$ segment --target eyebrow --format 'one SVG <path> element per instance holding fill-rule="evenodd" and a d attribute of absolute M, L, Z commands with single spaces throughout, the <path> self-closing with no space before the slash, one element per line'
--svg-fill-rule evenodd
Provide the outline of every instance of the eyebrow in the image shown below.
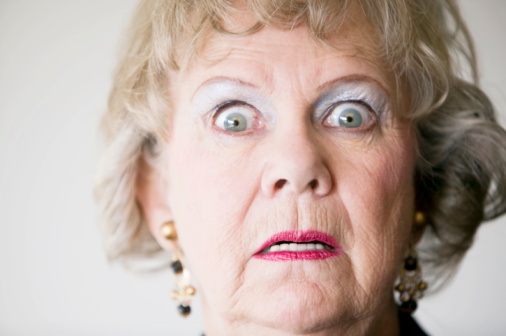
<path fill-rule="evenodd" d="M 324 91 L 332 89 L 333 87 L 345 84 L 370 83 L 376 85 L 385 92 L 389 97 L 390 91 L 386 89 L 384 85 L 381 82 L 370 76 L 365 75 L 361 74 L 352 74 L 333 79 L 322 84 L 317 87 L 318 91 Z"/>
<path fill-rule="evenodd" d="M 317 91 L 324 91 L 331 90 L 333 87 L 348 84 L 368 83 L 373 84 L 377 86 L 389 96 L 390 96 L 389 91 L 384 86 L 381 82 L 370 76 L 362 74 L 350 74 L 352 75 L 347 75 L 330 80 L 321 84 L 317 87 Z M 191 100 L 193 100 L 195 96 L 203 87 L 217 83 L 224 83 L 237 84 L 241 86 L 244 86 L 255 89 L 259 89 L 259 86 L 249 82 L 240 79 L 227 76 L 215 76 L 206 80 L 200 84 L 192 95 Z"/>
<path fill-rule="evenodd" d="M 194 92 L 191 98 L 191 100 L 193 100 L 195 96 L 203 87 L 217 83 L 226 83 L 237 84 L 241 86 L 245 86 L 256 89 L 260 89 L 258 88 L 260 87 L 254 84 L 237 78 L 234 78 L 226 76 L 216 76 L 208 79 L 201 83 Z"/>

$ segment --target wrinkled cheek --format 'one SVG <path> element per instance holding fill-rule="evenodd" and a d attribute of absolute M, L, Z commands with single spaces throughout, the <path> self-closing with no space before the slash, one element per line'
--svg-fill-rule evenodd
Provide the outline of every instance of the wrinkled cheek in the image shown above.
<path fill-rule="evenodd" d="M 245 182 L 244 176 L 247 172 L 207 148 L 205 143 L 203 144 L 190 137 L 185 138 L 181 136 L 170 145 L 169 152 L 169 201 L 180 239 L 183 250 L 191 268 L 192 274 L 205 294 L 212 295 L 217 292 L 226 294 L 226 289 L 234 286 L 230 281 L 239 278 L 244 251 L 239 249 L 242 227 L 236 224 L 241 222 L 242 211 L 241 204 L 248 204 Z"/>
<path fill-rule="evenodd" d="M 190 140 L 182 134 L 177 133 L 178 129 L 176 128 L 173 139 L 168 148 L 168 202 L 178 232 L 179 242 L 192 271 L 192 277 L 202 278 L 199 274 L 203 265 L 198 264 L 208 250 L 211 238 L 205 239 L 210 233 L 206 232 L 209 228 L 208 218 L 206 216 L 208 204 L 202 191 L 202 179 L 206 179 L 205 173 L 197 168 L 205 165 L 205 158 L 202 154 L 197 146 L 194 146 Z M 209 261 L 212 262 L 213 257 L 209 255 Z"/>
<path fill-rule="evenodd" d="M 378 223 L 384 227 L 388 225 L 387 221 L 391 221 L 395 222 L 403 208 L 411 210 L 414 200 L 414 153 L 413 142 L 408 133 L 397 137 L 379 150 L 372 153 L 368 161 L 370 163 L 364 163 L 364 168 L 367 172 L 368 179 L 367 184 L 371 186 L 371 191 L 367 194 L 372 196 L 367 202 L 375 205 L 374 209 L 375 215 L 379 219 Z"/>
<path fill-rule="evenodd" d="M 372 153 L 362 160 L 353 162 L 356 172 L 360 172 L 360 179 L 341 187 L 342 197 L 350 216 L 353 241 L 347 243 L 352 247 L 350 254 L 354 268 L 359 276 L 358 280 L 363 288 L 376 288 L 380 294 L 387 287 L 392 285 L 396 275 L 396 270 L 409 240 L 413 213 L 414 199 L 413 175 L 414 169 L 413 149 L 410 143 L 404 143 L 400 146 L 382 147 L 382 150 Z"/>

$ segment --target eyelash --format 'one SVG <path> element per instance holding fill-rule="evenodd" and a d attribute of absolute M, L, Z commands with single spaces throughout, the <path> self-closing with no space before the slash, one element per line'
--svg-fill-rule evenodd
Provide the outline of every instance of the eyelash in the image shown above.
<path fill-rule="evenodd" d="M 262 126 L 264 125 L 260 119 L 262 118 L 257 118 L 261 113 L 252 105 L 240 100 L 228 100 L 221 103 L 215 107 L 210 115 L 211 122 L 214 129 L 225 134 L 232 136 L 236 136 L 245 135 L 251 133 L 256 127 L 244 131 L 238 132 L 229 132 L 216 125 L 216 122 L 220 115 L 225 112 L 230 108 L 237 107 L 242 107 L 240 106 L 246 107 L 250 110 L 255 114 L 255 118 L 259 125 Z"/>
<path fill-rule="evenodd" d="M 366 102 L 362 100 L 359 100 L 351 99 L 349 100 L 341 100 L 331 103 L 325 110 L 323 114 L 324 117 L 327 116 L 330 111 L 339 105 L 346 103 L 358 104 L 366 108 L 371 114 L 375 116 L 375 118 L 377 117 L 377 113 L 376 112 L 371 106 L 371 105 Z"/>
<path fill-rule="evenodd" d="M 328 106 L 321 115 L 322 123 L 324 123 L 331 115 L 333 110 L 339 106 L 345 104 L 356 104 L 361 106 L 365 108 L 368 112 L 372 120 L 372 121 L 363 126 L 360 127 L 356 130 L 344 127 L 325 126 L 329 128 L 337 129 L 341 132 L 357 132 L 358 130 L 363 131 L 367 130 L 373 126 L 378 122 L 379 118 L 379 114 L 372 108 L 370 104 L 362 100 L 356 100 L 353 99 L 349 100 L 341 100 L 333 103 Z"/>
<path fill-rule="evenodd" d="M 367 110 L 372 120 L 364 126 L 357 127 L 356 129 L 352 128 L 332 126 L 330 125 L 324 127 L 337 130 L 341 132 L 362 132 L 367 130 L 376 124 L 379 119 L 378 113 L 366 102 L 362 100 L 342 100 L 333 103 L 320 114 L 314 119 L 321 119 L 323 125 L 331 115 L 334 109 L 343 104 L 355 104 L 360 105 Z M 236 136 L 249 134 L 254 128 L 245 131 L 234 133 L 236 132 L 229 132 L 215 125 L 216 121 L 220 114 L 230 108 L 240 106 L 246 107 L 255 113 L 256 117 L 257 116 L 262 114 L 253 106 L 241 100 L 227 100 L 216 106 L 212 111 L 210 115 L 211 122 L 216 130 L 232 136 Z"/>

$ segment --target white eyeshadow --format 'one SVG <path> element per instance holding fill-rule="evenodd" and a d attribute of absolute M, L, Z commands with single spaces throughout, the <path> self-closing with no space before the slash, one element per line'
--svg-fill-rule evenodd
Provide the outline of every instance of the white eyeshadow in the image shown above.
<path fill-rule="evenodd" d="M 252 106 L 259 111 L 268 122 L 274 122 L 275 113 L 273 104 L 269 100 L 260 90 L 243 83 L 229 79 L 224 79 L 209 82 L 203 85 L 197 90 L 192 99 L 191 108 L 191 112 L 195 117 L 200 117 L 207 113 L 211 112 L 218 106 L 226 102 L 235 100 L 244 102 Z"/>
<path fill-rule="evenodd" d="M 199 118 L 206 116 L 211 117 L 215 109 L 220 105 L 226 102 L 235 100 L 244 102 L 252 106 L 259 111 L 267 123 L 273 124 L 276 120 L 276 111 L 270 96 L 257 88 L 241 81 L 228 78 L 218 78 L 205 83 L 199 87 L 192 98 L 190 112 L 194 117 Z M 389 117 L 390 109 L 388 95 L 380 86 L 371 82 L 364 80 L 356 80 L 342 82 L 338 81 L 331 87 L 325 90 L 319 99 L 313 105 L 313 114 L 312 119 L 317 120 L 323 116 L 331 106 L 338 102 L 351 101 L 361 101 L 370 106 L 377 117 L 379 122 L 384 119 Z"/>
<path fill-rule="evenodd" d="M 326 92 L 322 97 L 315 105 L 315 113 L 314 118 L 319 119 L 334 103 L 349 101 L 361 101 L 369 105 L 374 111 L 378 118 L 389 112 L 389 101 L 387 96 L 381 88 L 374 84 L 362 81 L 341 84 L 337 84 Z"/>

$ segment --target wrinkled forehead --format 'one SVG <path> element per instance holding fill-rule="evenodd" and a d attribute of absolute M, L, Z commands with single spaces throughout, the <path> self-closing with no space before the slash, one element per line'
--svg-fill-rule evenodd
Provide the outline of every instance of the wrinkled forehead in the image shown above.
<path fill-rule="evenodd" d="M 249 73 L 248 77 L 258 77 L 258 82 L 266 84 L 276 82 L 276 76 L 295 77 L 293 82 L 301 80 L 309 85 L 318 86 L 324 82 L 331 81 L 335 76 L 356 74 L 367 75 L 389 91 L 390 83 L 389 75 L 374 49 L 360 38 L 350 38 L 346 36 L 338 36 L 331 41 L 332 45 L 326 45 L 312 38 L 304 25 L 290 30 L 282 30 L 266 27 L 256 33 L 246 36 L 236 37 L 217 35 L 208 41 L 205 47 L 187 68 L 178 73 L 179 78 L 200 78 L 204 81 L 206 76 L 217 76 L 227 73 L 227 75 L 240 75 L 244 73 Z"/>
<path fill-rule="evenodd" d="M 294 5 L 283 3 L 283 7 L 267 6 L 269 1 L 248 2 L 248 6 L 253 3 L 266 5 L 262 7 L 247 6 L 245 2 L 235 0 L 231 6 L 216 9 L 212 16 L 202 16 L 201 10 L 193 13 L 189 19 L 191 28 L 179 35 L 178 55 L 180 59 L 180 64 L 188 64 L 187 59 L 200 58 L 212 60 L 213 55 L 218 59 L 220 55 L 214 47 L 223 42 L 227 43 L 227 38 L 233 38 L 232 41 L 252 35 L 263 36 L 262 31 L 268 28 L 288 31 L 303 27 L 307 30 L 307 38 L 300 41 L 290 41 L 278 40 L 280 44 L 302 44 L 308 48 L 324 45 L 361 56 L 367 55 L 368 58 L 379 58 L 382 37 L 378 30 L 365 15 L 358 2 L 334 0 L 335 6 L 328 5 L 333 1 L 324 1 L 320 9 L 329 13 L 312 13 L 308 6 L 303 6 L 306 2 L 296 2 L 302 6 L 289 9 Z M 204 50 L 208 54 L 203 58 Z M 273 4 L 280 1 L 272 1 Z"/>
<path fill-rule="evenodd" d="M 202 77 L 214 75 L 219 75 L 219 70 L 233 63 L 238 63 L 242 60 L 241 70 L 248 71 L 244 67 L 247 62 L 252 63 L 251 71 L 267 77 L 274 72 L 283 68 L 295 69 L 302 64 L 307 67 L 307 81 L 317 78 L 314 85 L 330 80 L 333 72 L 327 70 L 323 64 L 331 66 L 340 66 L 339 61 L 332 62 L 332 58 L 339 59 L 353 59 L 358 73 L 367 74 L 379 83 L 388 92 L 392 91 L 393 82 L 392 73 L 381 58 L 377 43 L 379 35 L 368 22 L 363 13 L 352 7 L 347 9 L 343 21 L 327 34 L 324 39 L 318 37 L 314 29 L 306 20 L 302 20 L 292 27 L 287 27 L 280 24 L 262 25 L 255 29 L 249 29 L 255 27 L 260 18 L 250 10 L 243 8 L 232 13 L 226 19 L 218 29 L 211 29 L 204 40 L 194 49 L 176 76 L 180 78 L 185 77 L 196 72 Z M 271 82 L 272 78 L 265 78 L 265 82 Z M 354 69 L 349 69 L 348 73 L 352 73 Z"/>

